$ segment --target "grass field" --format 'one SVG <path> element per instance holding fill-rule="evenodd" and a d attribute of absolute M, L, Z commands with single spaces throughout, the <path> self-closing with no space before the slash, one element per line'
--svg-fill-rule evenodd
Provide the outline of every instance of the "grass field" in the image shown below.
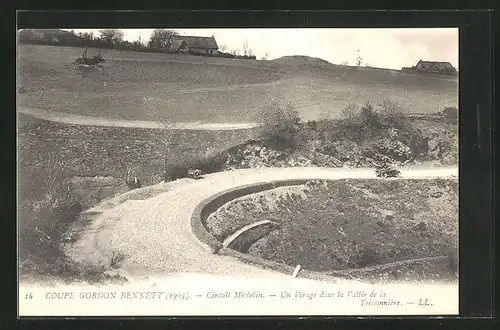
<path fill-rule="evenodd" d="M 25 92 L 20 94 L 19 103 L 23 106 L 83 115 L 125 119 L 155 120 L 152 116 L 144 111 L 143 98 L 147 98 L 174 122 L 253 122 L 259 110 L 272 100 L 291 103 L 298 108 L 303 120 L 337 117 L 340 110 L 350 103 L 362 104 L 368 101 L 378 103 L 387 98 L 399 104 L 409 112 L 429 113 L 439 111 L 445 107 L 458 105 L 458 82 L 452 79 L 405 74 L 397 71 L 366 68 L 343 67 L 308 58 L 299 57 L 273 61 L 262 61 L 132 52 L 112 50 L 101 50 L 106 61 L 100 69 L 83 69 L 71 63 L 82 55 L 83 49 L 71 47 L 19 45 L 19 81 Z M 89 49 L 90 56 L 98 51 Z"/>

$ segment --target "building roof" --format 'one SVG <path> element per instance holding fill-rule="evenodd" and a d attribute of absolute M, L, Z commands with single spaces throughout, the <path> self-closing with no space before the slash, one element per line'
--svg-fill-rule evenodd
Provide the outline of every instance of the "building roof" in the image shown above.
<path fill-rule="evenodd" d="M 417 67 L 419 64 L 422 69 L 427 70 L 431 68 L 435 68 L 439 70 L 456 70 L 451 63 L 447 62 L 429 61 L 425 61 L 421 60 L 417 63 Z"/>
<path fill-rule="evenodd" d="M 218 46 L 214 37 L 208 37 L 188 36 L 172 36 L 172 48 L 176 49 L 180 48 L 183 44 L 183 43 L 187 44 L 189 48 L 193 48 L 214 49 L 218 49 Z"/>

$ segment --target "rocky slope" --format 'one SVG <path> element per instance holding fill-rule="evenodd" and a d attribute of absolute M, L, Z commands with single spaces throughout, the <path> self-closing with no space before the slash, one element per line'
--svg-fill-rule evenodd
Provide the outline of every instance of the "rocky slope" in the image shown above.
<path fill-rule="evenodd" d="M 348 137 L 340 137 L 336 139 L 313 138 L 309 135 L 297 149 L 277 150 L 260 141 L 251 141 L 238 147 L 230 149 L 227 154 L 225 165 L 226 169 L 235 169 L 239 168 L 315 166 L 322 167 L 372 167 L 381 163 L 386 163 L 400 166 L 424 163 L 431 163 L 435 165 L 453 165 L 458 163 L 458 132 L 454 124 L 438 123 L 433 125 L 417 125 L 415 132 L 410 133 L 402 129 L 391 128 L 383 132 L 378 136 L 361 142 L 356 141 Z"/>

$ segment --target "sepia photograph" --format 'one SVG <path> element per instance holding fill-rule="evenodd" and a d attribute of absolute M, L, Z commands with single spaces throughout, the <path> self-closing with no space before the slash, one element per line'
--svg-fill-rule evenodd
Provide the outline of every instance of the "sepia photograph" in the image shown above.
<path fill-rule="evenodd" d="M 17 34 L 17 162 L 19 316 L 110 316 L 337 315 L 458 315 L 459 237 L 458 28 L 160 28 L 152 29 L 20 29 Z"/>

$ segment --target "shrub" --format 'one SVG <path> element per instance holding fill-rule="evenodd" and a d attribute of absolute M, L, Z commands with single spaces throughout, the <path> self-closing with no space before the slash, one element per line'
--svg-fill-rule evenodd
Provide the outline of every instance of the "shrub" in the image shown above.
<path fill-rule="evenodd" d="M 95 65 L 105 62 L 99 50 L 99 54 L 93 56 L 89 58 L 87 55 L 87 51 L 85 50 L 82 56 L 82 57 L 77 58 L 75 61 L 76 64 Z"/>
<path fill-rule="evenodd" d="M 298 112 L 292 105 L 288 104 L 284 107 L 276 103 L 272 103 L 264 108 L 259 114 L 257 121 L 262 124 L 261 129 L 260 136 L 262 140 L 269 144 L 270 147 L 280 150 L 291 148 L 295 148 L 298 144 L 299 140 L 300 124 L 300 117 Z"/>
<path fill-rule="evenodd" d="M 341 111 L 341 121 L 339 124 L 339 132 L 341 132 L 343 136 L 358 143 L 360 143 L 367 139 L 380 135 L 383 126 L 383 122 L 379 114 L 369 101 L 365 105 L 358 109 L 356 105 L 351 104 L 349 105 Z"/>
<path fill-rule="evenodd" d="M 361 124 L 363 124 L 366 128 L 376 132 L 380 131 L 382 127 L 382 122 L 380 114 L 376 112 L 373 106 L 370 102 L 367 102 L 361 109 L 359 115 Z"/>
<path fill-rule="evenodd" d="M 340 111 L 341 118 L 350 122 L 352 122 L 356 120 L 358 118 L 359 114 L 359 109 L 358 105 L 354 104 L 355 103 L 351 103 L 348 105 Z"/>
<path fill-rule="evenodd" d="M 407 127 L 409 123 L 405 115 L 402 107 L 398 104 L 386 98 L 385 98 L 380 105 L 380 117 L 382 121 L 384 127 L 389 128 L 403 128 Z"/>
<path fill-rule="evenodd" d="M 120 267 L 122 263 L 126 258 L 126 256 L 122 253 L 113 251 L 111 256 L 110 259 L 110 267 L 115 269 Z"/>
<path fill-rule="evenodd" d="M 384 98 L 382 102 L 379 105 L 381 108 L 384 114 L 389 115 L 395 117 L 400 117 L 404 116 L 404 112 L 402 107 L 398 104 L 394 102 L 387 98 Z"/>

